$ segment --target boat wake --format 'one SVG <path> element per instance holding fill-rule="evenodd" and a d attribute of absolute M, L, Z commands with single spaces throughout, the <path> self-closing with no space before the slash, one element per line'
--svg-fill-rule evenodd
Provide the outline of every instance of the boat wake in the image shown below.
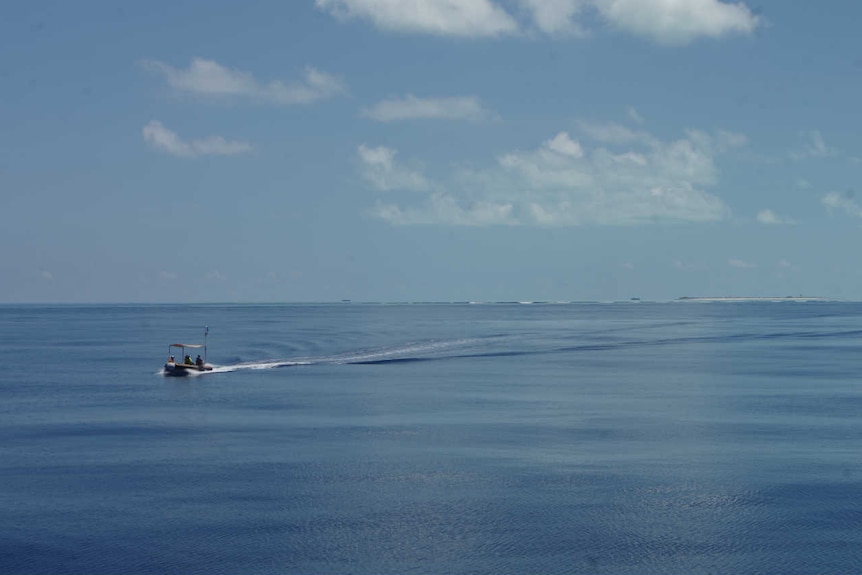
<path fill-rule="evenodd" d="M 244 370 L 261 370 L 277 368 L 290 367 L 305 365 L 313 365 L 320 362 L 309 360 L 268 360 L 257 362 L 247 362 L 222 366 L 213 364 L 213 369 L 210 373 L 226 373 Z"/>
<path fill-rule="evenodd" d="M 549 337 L 541 333 L 499 333 L 470 338 L 420 340 L 388 346 L 361 349 L 328 355 L 265 359 L 221 365 L 214 364 L 211 371 L 189 371 L 188 376 L 197 377 L 210 373 L 224 373 L 321 365 L 379 365 L 476 358 L 491 358 L 523 356 L 603 352 L 660 346 L 684 346 L 737 344 L 749 341 L 796 340 L 801 344 L 817 339 L 834 337 L 836 333 L 811 331 L 793 332 L 764 332 L 755 330 L 749 333 L 703 333 L 689 330 L 689 322 L 661 323 L 641 327 L 634 334 L 630 328 L 559 334 Z M 862 330 L 848 330 L 840 333 L 843 337 L 862 335 Z"/>
<path fill-rule="evenodd" d="M 318 365 L 377 364 L 381 363 L 419 361 L 452 357 L 454 350 L 462 353 L 469 347 L 483 344 L 486 338 L 471 338 L 473 339 L 437 340 L 414 342 L 389 348 L 378 348 L 361 350 L 328 356 L 290 358 L 243 362 L 227 365 L 214 365 L 211 371 L 190 373 L 190 375 L 197 376 L 209 373 L 226 373 L 251 370 L 263 370 Z"/>

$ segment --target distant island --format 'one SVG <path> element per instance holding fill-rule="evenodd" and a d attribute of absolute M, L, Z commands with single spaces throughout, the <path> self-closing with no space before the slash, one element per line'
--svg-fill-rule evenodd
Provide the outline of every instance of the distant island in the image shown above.
<path fill-rule="evenodd" d="M 774 297 L 754 296 L 745 296 L 741 297 L 733 296 L 709 297 L 696 297 L 685 296 L 678 298 L 678 301 L 710 302 L 715 301 L 743 302 L 754 301 L 795 301 L 799 302 L 822 301 L 831 301 L 827 298 L 814 296 L 778 296 Z"/>

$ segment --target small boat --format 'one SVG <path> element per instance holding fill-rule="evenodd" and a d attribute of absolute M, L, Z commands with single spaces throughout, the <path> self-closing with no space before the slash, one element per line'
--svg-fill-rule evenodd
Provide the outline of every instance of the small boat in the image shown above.
<path fill-rule="evenodd" d="M 190 355 L 186 354 L 186 349 L 196 349 L 205 348 L 205 346 L 200 344 L 189 344 L 175 343 L 169 345 L 169 357 L 164 367 L 164 374 L 168 376 L 186 376 L 191 371 L 210 371 L 214 368 L 201 358 L 199 354 L 197 360 L 192 360 Z M 178 361 L 175 360 L 175 349 L 177 350 L 176 355 L 182 359 Z"/>
<path fill-rule="evenodd" d="M 206 352 L 207 348 L 206 343 L 202 344 L 195 344 L 173 343 L 169 345 L 168 358 L 164 366 L 164 375 L 169 376 L 186 376 L 195 371 L 199 372 L 212 371 L 214 367 L 206 362 Z M 187 348 L 194 350 L 201 349 L 205 350 L 203 359 L 198 353 L 196 360 L 191 360 L 191 355 L 186 352 Z M 205 343 L 208 333 L 208 326 L 205 332 Z M 175 357 L 180 358 L 176 361 Z"/>

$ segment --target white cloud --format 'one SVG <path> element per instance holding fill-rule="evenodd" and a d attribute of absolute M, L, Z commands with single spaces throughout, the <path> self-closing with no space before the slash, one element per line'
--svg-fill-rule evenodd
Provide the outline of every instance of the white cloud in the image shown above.
<path fill-rule="evenodd" d="M 167 81 L 169 86 L 178 91 L 213 97 L 242 97 L 281 105 L 306 104 L 333 96 L 345 90 L 343 84 L 335 77 L 309 66 L 305 68 L 303 81 L 285 84 L 279 80 L 261 84 L 249 73 L 225 67 L 212 60 L 194 58 L 188 69 L 178 69 L 159 61 L 148 61 L 142 62 L 146 68 L 162 74 Z"/>
<path fill-rule="evenodd" d="M 395 158 L 398 151 L 382 146 L 372 148 L 363 144 L 358 147 L 358 153 L 362 168 L 362 174 L 377 190 L 384 191 L 400 190 L 409 191 L 428 191 L 432 186 L 420 172 L 396 165 Z"/>
<path fill-rule="evenodd" d="M 544 143 L 544 146 L 548 149 L 564 156 L 568 156 L 574 158 L 582 158 L 584 154 L 579 142 L 573 141 L 567 132 L 561 132 L 552 139 Z"/>
<path fill-rule="evenodd" d="M 587 34 L 585 30 L 574 18 L 581 12 L 585 5 L 584 0 L 521 0 L 521 4 L 531 13 L 534 24 L 541 31 L 550 35 L 570 35 L 583 36 Z"/>
<path fill-rule="evenodd" d="M 743 269 L 753 269 L 757 267 L 756 264 L 751 263 L 740 259 L 732 258 L 728 260 L 728 264 L 733 267 Z"/>
<path fill-rule="evenodd" d="M 634 121 L 639 124 L 643 124 L 645 122 L 644 118 L 640 115 L 634 107 L 630 106 L 627 109 L 627 113 L 630 119 Z"/>
<path fill-rule="evenodd" d="M 469 37 L 486 37 L 517 32 L 518 24 L 507 12 L 489 0 L 315 0 L 316 6 L 340 19 L 359 18 L 369 20 L 378 28 L 399 32 L 415 32 L 446 36 Z"/>
<path fill-rule="evenodd" d="M 381 29 L 404 33 L 419 33 L 463 37 L 490 37 L 522 33 L 526 30 L 533 29 L 550 36 L 589 36 L 589 31 L 582 22 L 594 13 L 617 29 L 667 45 L 685 44 L 699 38 L 716 38 L 732 34 L 751 34 L 759 24 L 759 19 L 743 2 L 731 3 L 720 0 L 520 0 L 522 12 L 531 22 L 520 22 L 492 0 L 315 0 L 316 7 L 342 20 L 366 19 Z"/>
<path fill-rule="evenodd" d="M 44 270 L 40 272 L 40 277 L 48 281 L 53 281 L 54 279 L 53 273 L 47 270 Z"/>
<path fill-rule="evenodd" d="M 769 209 L 763 209 L 757 213 L 756 220 L 763 224 L 769 225 L 790 224 L 795 223 L 792 219 L 778 215 Z"/>
<path fill-rule="evenodd" d="M 402 208 L 394 204 L 379 204 L 374 211 L 374 215 L 394 225 L 411 225 L 436 224 L 474 226 L 499 225 L 514 225 L 518 223 L 513 216 L 513 207 L 512 203 L 474 202 L 463 208 L 454 197 L 440 192 L 435 192 L 428 197 L 423 204 L 417 207 Z"/>
<path fill-rule="evenodd" d="M 393 98 L 381 101 L 370 109 L 362 110 L 364 116 L 383 122 L 416 119 L 440 119 L 477 121 L 493 117 L 493 113 L 483 108 L 479 99 L 473 96 L 462 97 L 420 98 L 409 94 L 403 98 Z"/>
<path fill-rule="evenodd" d="M 437 223 L 481 225 L 495 224 L 544 226 L 617 225 L 640 224 L 666 220 L 705 222 L 721 220 L 729 215 L 729 210 L 720 198 L 704 190 L 719 180 L 714 158 L 722 151 L 721 136 L 692 131 L 684 138 L 665 142 L 647 134 L 625 146 L 585 148 L 567 132 L 559 132 L 535 149 L 505 153 L 497 158 L 497 165 L 481 169 L 463 168 L 450 175 L 447 185 L 433 185 L 434 193 L 424 201 L 404 197 L 399 203 L 378 206 L 377 215 L 389 221 L 400 223 Z M 361 146 L 359 152 L 365 168 L 365 177 L 378 189 L 432 189 L 426 178 L 415 172 L 401 169 L 394 163 L 395 150 Z"/>
<path fill-rule="evenodd" d="M 799 133 L 802 143 L 799 151 L 791 153 L 792 158 L 798 160 L 809 158 L 823 158 L 835 154 L 835 150 L 827 145 L 821 133 L 817 130 L 813 130 Z"/>
<path fill-rule="evenodd" d="M 206 139 L 189 141 L 182 140 L 176 133 L 163 126 L 161 122 L 154 120 L 145 125 L 142 131 L 144 140 L 155 148 L 176 156 L 185 157 L 194 157 L 208 155 L 235 155 L 249 152 L 252 148 L 249 143 L 238 141 L 229 141 L 220 136 L 212 136 Z"/>
<path fill-rule="evenodd" d="M 824 157 L 832 153 L 831 149 L 827 147 L 820 132 L 818 131 L 813 131 L 808 134 L 810 141 L 806 149 L 809 155 L 816 157 Z"/>
<path fill-rule="evenodd" d="M 823 197 L 821 201 L 830 211 L 832 210 L 839 209 L 852 216 L 858 217 L 862 217 L 862 206 L 859 205 L 851 195 L 844 195 L 834 192 L 832 192 Z"/>
<path fill-rule="evenodd" d="M 624 31 L 656 41 L 663 44 L 684 44 L 701 37 L 716 38 L 734 33 L 751 34 L 758 25 L 760 19 L 743 3 L 729 3 L 716 0 L 591 0 L 602 17 L 614 26 Z"/>
<path fill-rule="evenodd" d="M 179 276 L 175 273 L 163 270 L 161 271 L 160 271 L 159 275 L 163 280 L 172 281 L 176 280 Z"/>

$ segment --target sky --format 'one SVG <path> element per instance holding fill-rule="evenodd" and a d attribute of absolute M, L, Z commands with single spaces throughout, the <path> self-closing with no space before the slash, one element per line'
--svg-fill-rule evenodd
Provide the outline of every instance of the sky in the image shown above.
<path fill-rule="evenodd" d="M 811 296 L 862 301 L 862 195 L 856 194 L 862 168 L 860 3 L 842 0 L 821 2 L 686 0 L 371 0 L 72 2 L 31 1 L 7 4 L 0 11 L 0 303 L 436 301 L 549 301 L 670 300 L 685 296 Z"/>

